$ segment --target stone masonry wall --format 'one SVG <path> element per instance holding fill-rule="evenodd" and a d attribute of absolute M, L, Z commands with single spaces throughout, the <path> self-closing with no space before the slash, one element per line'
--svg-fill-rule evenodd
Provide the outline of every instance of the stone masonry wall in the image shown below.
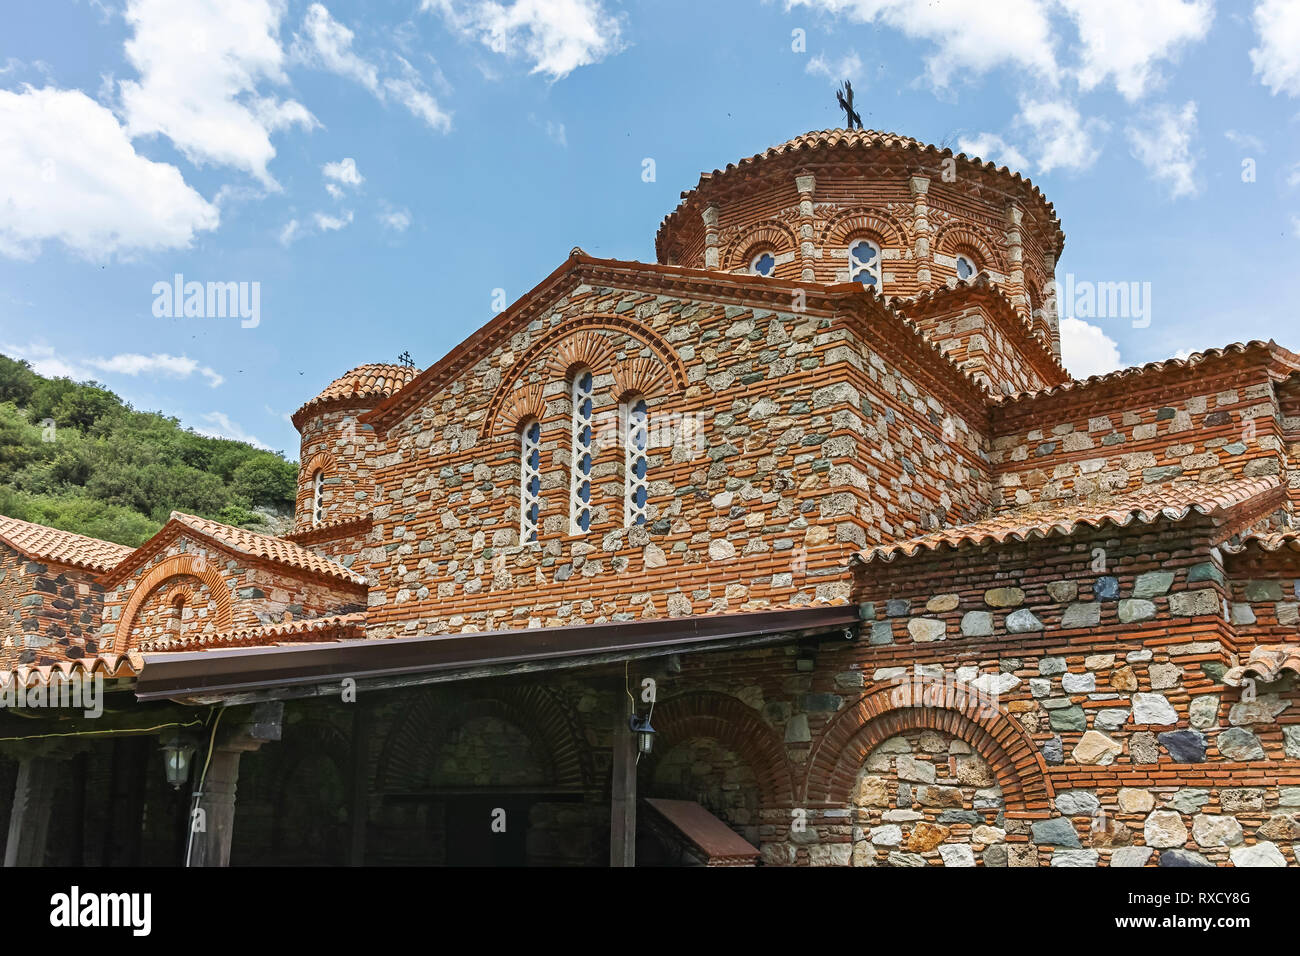
<path fill-rule="evenodd" d="M 95 637 L 103 607 L 103 590 L 90 573 L 54 564 L 33 561 L 7 547 L 0 545 L 0 606 L 8 610 L 0 619 L 0 665 L 7 668 L 20 664 L 43 664 L 58 660 L 77 659 L 98 653 L 99 644 Z"/>
<path fill-rule="evenodd" d="M 313 474 L 318 467 L 325 471 L 322 497 L 325 522 L 364 517 L 373 506 L 373 470 L 385 453 L 384 442 L 376 436 L 372 426 L 358 423 L 357 417 L 365 406 L 340 406 L 336 403 L 313 415 L 304 422 L 300 432 L 300 469 L 295 514 L 295 531 L 304 531 L 313 526 Z"/>
<path fill-rule="evenodd" d="M 353 567 L 371 575 L 371 636 L 717 613 L 848 600 L 842 569 L 849 552 L 872 534 L 889 536 L 973 516 L 985 509 L 990 491 L 983 470 L 984 438 L 930 385 L 952 369 L 903 327 L 873 331 L 855 317 L 774 311 L 584 286 L 554 305 L 551 311 L 387 432 L 388 454 L 377 461 L 375 527 Z M 582 363 L 594 372 L 597 449 L 593 468 L 592 525 L 588 535 L 569 535 L 571 429 L 567 371 Z M 623 528 L 624 457 L 618 437 L 618 399 L 630 389 L 647 395 L 652 435 L 647 525 Z M 537 546 L 519 546 L 519 441 L 516 426 L 530 414 L 542 422 L 540 532 Z M 957 389 L 971 406 L 976 389 L 964 382 Z"/>
<path fill-rule="evenodd" d="M 991 453 L 998 506 L 1004 509 L 1106 492 L 1117 494 L 1139 490 L 1146 485 L 1182 480 L 1211 484 L 1235 478 L 1281 475 L 1284 461 L 1273 387 L 1262 368 L 1248 369 L 1234 357 L 1194 372 L 1175 371 L 1159 377 L 1117 379 L 1106 388 L 1094 387 L 1015 401 L 994 410 L 994 436 Z"/>

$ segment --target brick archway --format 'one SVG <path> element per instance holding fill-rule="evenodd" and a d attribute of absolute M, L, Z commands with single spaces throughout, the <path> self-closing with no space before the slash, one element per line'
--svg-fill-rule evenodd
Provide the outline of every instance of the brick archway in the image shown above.
<path fill-rule="evenodd" d="M 958 701 L 956 687 L 945 685 L 943 702 L 934 706 L 899 706 L 894 702 L 897 686 L 880 687 L 837 715 L 822 734 L 810 757 L 804 788 L 805 797 L 810 804 L 848 805 L 858 776 L 869 752 L 881 742 L 908 730 L 930 729 L 946 733 L 965 741 L 988 763 L 1002 791 L 1008 813 L 1017 816 L 1035 816 L 1049 812 L 1054 795 L 1043 760 L 1025 730 L 1001 709 L 991 716 L 984 711 L 989 701 L 970 697 Z"/>
<path fill-rule="evenodd" d="M 427 690 L 412 692 L 408 704 L 389 730 L 377 765 L 376 786 L 381 793 L 417 789 L 427 784 L 440 751 L 452 731 L 475 717 L 493 716 L 509 724 L 527 737 L 549 785 L 585 790 L 594 787 L 595 775 L 588 750 L 581 745 L 586 736 L 575 715 L 556 693 L 544 687 L 519 685 L 483 690 L 472 686 L 434 693 Z"/>
<path fill-rule="evenodd" d="M 657 704 L 653 712 L 652 722 L 657 732 L 656 753 L 661 755 L 676 744 L 698 737 L 712 738 L 733 751 L 747 763 L 754 774 L 764 806 L 792 806 L 794 790 L 782 738 L 762 720 L 757 711 L 732 696 L 715 692 L 696 692 L 674 697 Z"/>
<path fill-rule="evenodd" d="M 211 593 L 216 605 L 216 628 L 218 632 L 229 630 L 233 627 L 233 597 L 225 580 L 212 564 L 201 556 L 182 554 L 164 559 L 143 576 L 126 605 L 116 628 L 112 645 L 114 650 L 129 651 L 131 629 L 145 601 L 161 584 L 175 577 L 191 576 L 201 580 Z"/>

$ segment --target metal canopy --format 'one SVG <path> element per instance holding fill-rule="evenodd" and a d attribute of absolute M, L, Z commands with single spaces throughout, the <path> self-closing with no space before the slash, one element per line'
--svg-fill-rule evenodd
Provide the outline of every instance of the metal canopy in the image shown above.
<path fill-rule="evenodd" d="M 170 699 L 232 703 L 260 699 L 337 694 L 344 679 L 396 686 L 583 666 L 671 654 L 687 650 L 704 651 L 779 642 L 832 631 L 850 640 L 856 637 L 859 617 L 855 604 L 824 607 L 534 629 L 520 629 L 445 636 L 427 636 L 145 655 L 135 691 L 139 700 Z"/>

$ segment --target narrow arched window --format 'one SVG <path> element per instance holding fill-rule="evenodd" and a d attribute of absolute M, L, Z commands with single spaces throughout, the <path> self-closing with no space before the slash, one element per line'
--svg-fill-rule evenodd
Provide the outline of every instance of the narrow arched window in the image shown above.
<path fill-rule="evenodd" d="M 574 374 L 571 387 L 572 407 L 572 446 L 570 512 L 571 516 L 570 534 L 584 534 L 589 530 L 591 522 L 591 497 L 593 457 L 593 408 L 594 402 L 593 375 L 588 369 L 579 369 Z"/>
<path fill-rule="evenodd" d="M 873 241 L 868 239 L 858 239 L 851 242 L 848 250 L 849 270 L 849 280 L 859 282 L 880 291 L 883 283 L 882 260 L 880 247 Z"/>
<path fill-rule="evenodd" d="M 177 635 L 181 633 L 186 602 L 185 594 L 177 594 L 172 600 L 170 606 L 170 613 L 168 618 L 167 629 L 170 634 Z"/>
<path fill-rule="evenodd" d="M 319 469 L 314 472 L 312 479 L 312 511 L 314 524 L 320 524 L 324 518 L 323 490 L 324 484 L 324 471 Z"/>
<path fill-rule="evenodd" d="M 625 454 L 625 527 L 645 524 L 647 520 L 649 427 L 647 402 L 641 396 L 633 395 L 624 400 L 622 412 Z"/>
<path fill-rule="evenodd" d="M 534 420 L 526 424 L 521 430 L 520 538 L 521 544 L 535 544 L 538 540 L 538 527 L 540 503 L 540 423 Z"/>

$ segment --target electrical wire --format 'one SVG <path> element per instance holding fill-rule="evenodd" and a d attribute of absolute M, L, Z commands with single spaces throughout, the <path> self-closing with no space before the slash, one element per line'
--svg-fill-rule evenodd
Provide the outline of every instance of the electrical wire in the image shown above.
<path fill-rule="evenodd" d="M 189 818 L 188 824 L 189 834 L 187 840 L 185 863 L 187 869 L 190 865 L 194 833 L 194 816 L 203 795 L 203 789 L 215 744 L 216 731 L 221 718 L 225 711 L 223 709 L 217 711 L 212 727 L 207 755 L 196 789 L 193 794 L 194 802 Z"/>
<path fill-rule="evenodd" d="M 173 722 L 142 728 L 127 728 L 109 729 L 98 731 L 87 731 L 41 734 L 22 736 L 0 737 L 0 742 L 11 742 L 51 738 L 141 734 L 149 733 L 173 727 L 190 727 L 203 724 L 201 719 L 188 722 Z"/>

